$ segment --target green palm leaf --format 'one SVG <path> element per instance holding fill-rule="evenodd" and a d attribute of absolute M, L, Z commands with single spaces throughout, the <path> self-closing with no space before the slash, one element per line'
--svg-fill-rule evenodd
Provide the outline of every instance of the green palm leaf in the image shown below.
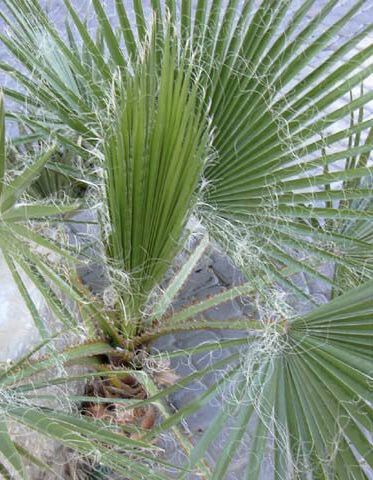
<path fill-rule="evenodd" d="M 203 379 L 209 371 L 218 371 L 224 364 L 226 369 L 217 383 L 212 383 L 208 390 L 183 407 L 180 411 L 168 417 L 155 431 L 160 432 L 207 407 L 214 396 L 222 396 L 225 407 L 211 422 L 191 453 L 189 468 L 196 468 L 196 462 L 206 454 L 209 448 L 221 449 L 216 465 L 212 465 L 211 479 L 229 478 L 229 472 L 235 461 L 238 448 L 241 458 L 246 458 L 245 479 L 263 478 L 262 460 L 267 457 L 276 478 L 336 478 L 341 479 L 358 478 L 367 479 L 373 470 L 373 460 L 370 434 L 373 424 L 373 412 L 371 402 L 371 371 L 373 336 L 372 323 L 373 301 L 373 282 L 369 281 L 357 289 L 340 296 L 303 317 L 297 317 L 284 321 L 263 323 L 261 329 L 251 330 L 257 335 L 233 339 L 217 345 L 224 352 L 221 359 L 181 380 L 180 384 L 184 386 L 198 379 Z M 207 343 L 195 348 L 195 353 L 213 351 L 215 345 Z M 164 397 L 176 390 L 176 385 L 158 394 L 154 399 Z M 242 345 L 235 355 L 230 355 L 228 350 L 234 343 Z M 222 445 L 217 443 L 223 429 L 226 439 Z M 193 354 L 193 348 L 183 353 L 181 350 L 178 355 Z M 248 331 L 253 327 L 247 322 Z"/>
<path fill-rule="evenodd" d="M 333 106 L 372 73 L 370 36 L 373 26 L 369 25 L 347 40 L 306 74 L 302 74 L 317 58 L 317 54 L 332 44 L 338 33 L 364 5 L 364 0 L 353 1 L 348 11 L 324 31 L 317 34 L 321 22 L 339 3 L 331 0 L 313 18 L 308 16 L 314 0 L 304 0 L 295 11 L 290 1 L 263 0 L 255 8 L 252 1 L 209 2 L 201 1 L 192 10 L 190 1 L 151 2 L 156 18 L 153 27 L 145 16 L 141 2 L 134 1 L 132 8 L 117 0 L 116 7 L 123 46 L 99 2 L 93 2 L 98 22 L 97 43 L 68 0 L 65 4 L 78 35 L 69 28 L 70 48 L 65 45 L 38 3 L 4 1 L 12 16 L 4 17 L 14 34 L 11 41 L 2 34 L 1 39 L 24 66 L 33 72 L 31 79 L 3 64 L 3 68 L 18 79 L 43 108 L 43 120 L 64 132 L 60 138 L 70 142 L 66 128 L 96 146 L 100 139 L 98 124 L 106 125 L 108 116 L 99 114 L 112 93 L 111 83 L 117 69 L 127 70 L 126 58 L 138 62 L 152 28 L 159 49 L 154 59 L 160 71 L 163 59 L 160 54 L 167 30 L 167 14 L 178 27 L 177 47 L 191 56 L 199 76 L 199 84 L 204 90 L 204 109 L 211 116 L 214 133 L 213 146 L 218 158 L 206 168 L 205 175 L 209 189 L 205 189 L 200 213 L 212 234 L 252 276 L 252 269 L 268 282 L 277 282 L 301 294 L 288 272 L 302 270 L 307 263 L 310 275 L 325 282 L 319 271 L 320 259 L 332 256 L 335 262 L 351 270 L 361 270 L 362 263 L 358 256 L 349 253 L 346 240 L 358 248 L 362 245 L 353 233 L 346 239 L 324 226 L 333 218 L 343 221 L 359 216 L 366 227 L 371 221 L 368 208 L 363 214 L 356 207 L 356 202 L 347 210 L 342 201 L 343 194 L 356 200 L 371 195 L 371 188 L 359 188 L 359 180 L 370 176 L 369 157 L 372 146 L 371 138 L 366 144 L 338 147 L 353 134 L 364 136 L 372 121 L 360 118 L 350 128 L 340 129 L 336 124 L 372 101 L 372 92 L 366 93 L 340 107 Z M 40 37 L 57 53 L 52 57 L 40 52 Z M 363 166 L 353 162 L 347 170 L 346 159 L 362 155 L 368 159 Z M 349 191 L 343 193 L 337 183 L 351 179 Z M 365 38 L 368 46 L 353 54 L 356 45 Z M 29 51 L 37 52 L 35 63 L 29 64 Z M 344 287 L 335 276 L 335 290 L 340 292 Z M 364 248 L 371 252 L 371 242 L 363 240 Z M 129 22 L 132 12 L 136 21 L 133 26 Z M 371 276 L 371 269 L 365 269 L 367 278 Z M 347 56 L 342 66 L 339 61 Z"/>
<path fill-rule="evenodd" d="M 0 452 L 10 465 L 19 473 L 21 478 L 26 478 L 25 473 L 24 467 L 22 463 L 21 458 L 16 448 L 9 435 L 6 422 L 2 418 L 0 424 L 0 437 L 1 441 L 0 445 Z"/>
<path fill-rule="evenodd" d="M 198 86 L 196 81 L 192 87 L 191 72 L 183 59 L 178 60 L 171 32 L 168 32 L 162 52 L 162 67 L 159 74 L 155 63 L 156 45 L 151 46 L 143 62 L 136 66 L 133 74 L 126 74 L 120 82 L 121 96 L 115 107 L 115 119 L 104 141 L 105 196 L 109 213 L 110 234 L 107 241 L 109 258 L 117 268 L 131 275 L 127 304 L 131 303 L 130 296 L 137 292 L 141 295 L 146 295 L 154 285 L 160 282 L 172 259 L 180 247 L 179 240 L 191 211 L 194 194 L 202 171 L 207 148 L 208 135 L 202 112 L 198 107 Z"/>
<path fill-rule="evenodd" d="M 335 268 L 335 276 L 339 283 L 343 284 L 345 289 L 348 289 L 350 285 L 357 284 L 370 277 L 373 267 L 373 253 L 371 248 L 360 249 L 355 245 L 349 245 L 346 251 L 350 258 L 360 257 L 360 268 L 352 269 L 340 264 Z M 343 183 L 342 192 L 348 192 L 352 189 L 363 188 L 367 190 L 367 195 L 363 198 L 349 198 L 348 195 L 342 198 L 342 204 L 344 208 L 353 209 L 364 213 L 372 210 L 372 199 L 370 194 L 373 190 L 371 177 L 368 178 L 347 180 Z M 337 229 L 345 235 L 355 238 L 362 241 L 366 244 L 372 245 L 373 239 L 373 223 L 362 220 L 358 218 L 350 218 L 352 219 L 333 222 L 329 228 L 333 228 Z M 366 166 L 369 161 L 369 153 L 362 153 L 347 159 L 347 169 Z M 372 142 L 373 136 L 373 127 L 371 127 L 365 140 L 362 140 L 360 132 L 350 135 L 349 144 L 357 147 L 361 145 L 366 145 Z M 364 118 L 364 109 L 360 108 L 358 115 L 358 122 Z M 351 125 L 355 124 L 354 116 L 352 114 L 351 119 Z M 360 92 L 363 93 L 363 85 Z"/>
<path fill-rule="evenodd" d="M 245 13 L 250 10 L 250 1 L 239 8 L 235 24 L 229 8 L 236 8 L 235 2 L 230 2 L 222 15 L 223 22 L 203 32 L 210 40 L 201 54 L 205 62 L 210 64 L 210 81 L 211 110 L 215 131 L 214 146 L 219 155 L 217 161 L 207 167 L 206 176 L 211 186 L 205 197 L 205 204 L 210 205 L 205 214 L 206 224 L 211 225 L 212 233 L 237 256 L 245 256 L 245 252 L 237 252 L 237 239 L 249 238 L 245 245 L 248 265 L 250 257 L 257 256 L 251 275 L 258 275 L 257 270 L 288 287 L 293 285 L 278 270 L 278 266 L 304 270 L 325 282 L 317 269 L 321 254 L 334 254 L 336 263 L 344 262 L 352 269 L 362 267 L 357 257 L 347 256 L 345 242 L 328 229 L 330 248 L 325 245 L 324 219 L 335 218 L 361 217 L 362 224 L 370 224 L 368 209 L 362 216 L 355 208 L 349 211 L 338 201 L 335 208 L 328 207 L 328 201 L 338 196 L 334 185 L 347 177 L 362 178 L 370 175 L 370 169 L 356 165 L 346 173 L 344 162 L 339 161 L 349 155 L 362 154 L 368 157 L 372 148 L 371 140 L 361 147 L 338 148 L 338 142 L 349 137 L 348 128 L 329 135 L 325 128 L 333 128 L 333 124 L 372 100 L 371 91 L 341 108 L 333 108 L 333 102 L 340 98 L 362 79 L 371 74 L 372 64 L 360 69 L 360 61 L 371 58 L 372 44 L 339 66 L 335 65 L 337 60 L 373 28 L 371 24 L 364 32 L 349 40 L 300 81 L 297 76 L 316 54 L 328 45 L 335 34 L 364 4 L 360 1 L 354 2 L 349 11 L 334 25 L 314 39 L 308 40 L 322 18 L 332 9 L 336 2 L 329 2 L 319 14 L 307 23 L 305 17 L 313 2 L 303 2 L 298 11 L 291 15 L 282 30 L 278 27 L 288 10 L 288 2 L 263 1 L 250 19 Z M 362 199 L 371 193 L 357 190 L 356 186 L 351 192 Z M 302 24 L 301 28 L 290 45 L 285 40 Z M 336 146 L 339 151 L 328 155 L 327 150 Z M 325 174 L 322 170 L 327 164 L 333 172 Z M 363 123 L 361 118 L 353 128 L 358 129 Z M 371 245 L 365 242 L 366 251 L 371 251 Z M 196 44 L 201 44 L 200 36 L 196 34 Z M 294 48 L 308 42 L 305 49 Z M 238 233 L 229 235 L 229 228 Z M 299 227 L 304 225 L 304 234 Z M 340 197 L 346 193 L 339 191 Z"/>

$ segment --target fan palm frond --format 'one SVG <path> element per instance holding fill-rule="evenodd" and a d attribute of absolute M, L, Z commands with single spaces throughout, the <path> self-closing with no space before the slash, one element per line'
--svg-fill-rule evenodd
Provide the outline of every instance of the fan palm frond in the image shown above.
<path fill-rule="evenodd" d="M 162 68 L 159 74 L 155 58 L 158 52 L 153 45 L 146 54 L 145 60 L 134 68 L 134 73 L 128 74 L 121 79 L 121 98 L 116 102 L 113 123 L 106 136 L 104 144 L 105 196 L 108 205 L 110 230 L 108 244 L 109 257 L 116 267 L 130 275 L 132 284 L 129 289 L 131 296 L 138 292 L 143 295 L 160 282 L 180 246 L 179 240 L 191 211 L 197 186 L 207 154 L 209 135 L 203 112 L 198 106 L 198 81 L 191 78 L 191 70 L 182 58 L 178 60 L 178 53 L 170 31 L 162 51 Z"/>
<path fill-rule="evenodd" d="M 371 402 L 371 387 L 373 284 L 370 280 L 356 289 L 340 296 L 303 317 L 264 319 L 260 322 L 242 321 L 240 326 L 228 320 L 222 328 L 242 331 L 238 334 L 220 342 L 206 342 L 191 348 L 166 353 L 167 358 L 175 359 L 195 355 L 213 359 L 207 366 L 181 379 L 178 383 L 159 392 L 152 400 L 158 403 L 179 389 L 200 380 L 209 378 L 206 390 L 184 405 L 175 413 L 169 413 L 162 423 L 148 436 L 159 434 L 206 409 L 218 398 L 224 405 L 207 426 L 188 458 L 188 468 L 194 469 L 199 461 L 215 450 L 219 451 L 215 464 L 211 465 L 212 474 L 206 478 L 221 479 L 229 477 L 238 455 L 246 461 L 242 473 L 247 479 L 268 478 L 334 478 L 343 479 L 358 478 L 369 479 L 373 470 L 372 448 L 370 435 L 373 423 L 373 414 Z M 199 312 L 218 304 L 218 297 L 209 299 L 194 307 Z M 190 329 L 204 329 L 203 325 L 190 319 Z M 227 292 L 225 296 L 243 294 L 245 287 Z M 184 315 L 184 326 L 189 313 L 187 309 L 175 314 L 176 317 Z M 212 371 L 217 376 L 211 381 Z M 172 325 L 173 318 L 167 320 Z"/>

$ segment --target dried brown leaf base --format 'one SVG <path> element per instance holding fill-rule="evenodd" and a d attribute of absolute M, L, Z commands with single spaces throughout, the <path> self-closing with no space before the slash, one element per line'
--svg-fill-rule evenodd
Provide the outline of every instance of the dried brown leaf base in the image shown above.
<path fill-rule="evenodd" d="M 132 400 L 145 400 L 148 395 L 143 385 L 132 375 L 128 374 L 118 377 L 97 378 L 91 381 L 86 385 L 85 392 L 85 396 L 93 397 L 97 399 L 109 399 L 113 401 L 105 403 L 100 403 L 96 401 L 88 402 L 83 402 L 82 409 L 83 414 L 121 426 L 128 426 L 140 431 L 131 433 L 128 435 L 138 438 L 141 430 L 149 430 L 154 426 L 157 415 L 156 408 L 152 405 L 130 408 L 122 402 L 116 402 L 115 399 L 121 400 L 125 399 Z"/>

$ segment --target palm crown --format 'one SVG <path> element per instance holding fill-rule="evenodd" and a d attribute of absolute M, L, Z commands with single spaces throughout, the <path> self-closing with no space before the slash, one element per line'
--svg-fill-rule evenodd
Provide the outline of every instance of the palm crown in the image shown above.
<path fill-rule="evenodd" d="M 68 12 L 67 45 L 37 2 L 3 0 L 10 16 L 3 16 L 13 36 L 0 35 L 0 39 L 30 74 L 4 63 L 0 66 L 24 87 L 22 92 L 7 88 L 5 94 L 29 108 L 18 116 L 39 139 L 50 135 L 82 157 L 85 172 L 99 188 L 103 212 L 100 219 L 106 262 L 118 297 L 113 311 L 106 312 L 99 298 L 94 305 L 86 290 L 67 285 L 59 276 L 51 276 L 73 300 L 84 303 L 83 318 L 93 333 L 105 336 L 109 352 L 113 345 L 124 349 L 122 366 L 137 372 L 139 347 L 174 331 L 233 329 L 238 336 L 218 342 L 206 342 L 189 349 L 167 352 L 169 358 L 222 351 L 223 358 L 161 390 L 145 371 L 143 381 L 150 397 L 135 402 L 140 407 L 155 403 L 163 416 L 158 425 L 140 435 L 147 442 L 171 429 L 187 456 L 186 472 L 177 474 L 186 479 L 191 470 L 211 479 L 228 478 L 236 450 L 246 445 L 246 479 L 260 478 L 263 459 L 270 458 L 274 478 L 368 478 L 373 466 L 368 433 L 373 425 L 370 395 L 372 348 L 372 259 L 371 162 L 373 120 L 363 114 L 373 95 L 362 88 L 341 106 L 336 104 L 372 75 L 372 43 L 354 53 L 354 47 L 371 34 L 372 23 L 348 39 L 302 77 L 298 76 L 365 4 L 357 0 L 326 30 L 319 33 L 320 22 L 339 2 L 329 0 L 314 17 L 307 16 L 315 1 L 305 0 L 289 16 L 289 1 L 262 0 L 257 7 L 252 0 L 223 2 L 189 1 L 151 1 L 153 18 L 146 18 L 141 1 L 133 0 L 134 24 L 124 1 L 115 0 L 118 28 L 113 27 L 100 0 L 92 0 L 98 27 L 93 36 L 68 0 L 64 2 Z M 246 274 L 248 282 L 174 312 L 173 302 L 211 241 L 218 242 Z M 302 316 L 280 310 L 272 297 L 273 288 L 281 288 L 315 304 L 315 300 L 294 281 L 298 272 L 304 272 L 330 288 L 332 300 Z M 232 298 L 255 295 L 271 309 L 271 315 L 251 319 L 207 320 L 203 313 Z M 193 215 L 201 221 L 206 230 L 193 252 L 160 294 L 157 289 L 183 241 L 186 222 Z M 195 445 L 191 442 L 179 424 L 221 395 L 227 403 Z M 204 393 L 174 413 L 165 401 L 177 390 L 222 369 L 222 373 Z M 13 188 L 2 193 L 4 221 L 23 220 L 64 211 L 17 206 Z M 24 246 L 27 257 L 16 260 L 53 305 L 59 305 L 39 276 L 51 272 Z M 207 453 L 227 423 L 230 428 L 219 460 L 210 466 Z M 16 271 L 8 225 L 3 232 L 5 255 L 24 296 L 29 299 Z M 52 155 L 48 153 L 15 182 L 25 190 Z M 335 265 L 333 277 L 322 274 L 319 267 L 327 261 Z M 0 167 L 3 175 L 6 155 L 0 152 Z M 141 462 L 137 462 L 136 478 L 142 478 Z M 42 329 L 43 325 L 29 300 L 31 310 Z M 42 242 L 31 229 L 28 239 Z M 153 361 L 161 361 L 166 354 L 156 354 Z M 350 124 L 338 126 L 346 117 Z"/>

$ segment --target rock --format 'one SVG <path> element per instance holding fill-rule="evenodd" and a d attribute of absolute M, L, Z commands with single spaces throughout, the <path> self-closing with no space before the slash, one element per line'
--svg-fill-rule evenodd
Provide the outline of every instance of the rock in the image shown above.
<path fill-rule="evenodd" d="M 213 271 L 219 280 L 219 283 L 225 286 L 238 285 L 243 283 L 247 280 L 244 275 L 238 268 L 234 266 L 233 262 L 226 255 L 222 254 L 222 252 L 215 248 L 210 254 L 211 266 Z"/>

